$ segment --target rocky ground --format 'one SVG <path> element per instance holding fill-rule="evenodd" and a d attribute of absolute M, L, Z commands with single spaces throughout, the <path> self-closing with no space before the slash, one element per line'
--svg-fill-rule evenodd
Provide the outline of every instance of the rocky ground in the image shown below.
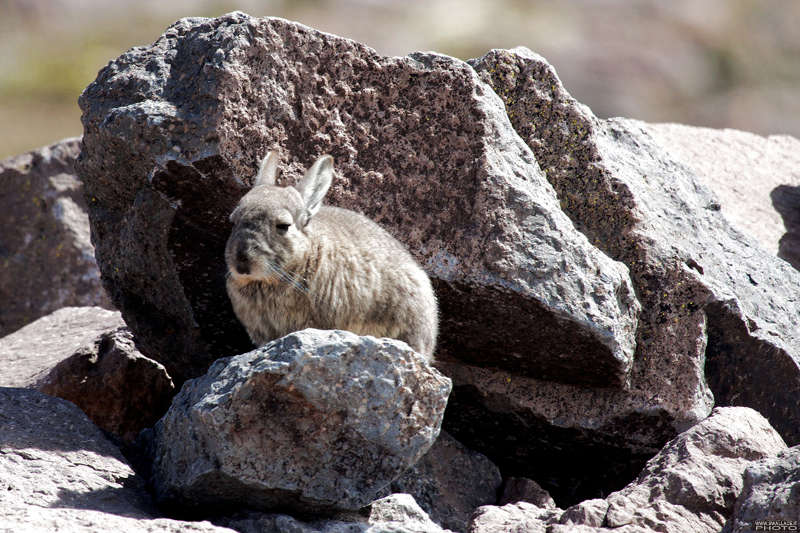
<path fill-rule="evenodd" d="M 215 19 L 182 19 L 152 45 L 133 49 L 105 67 L 82 95 L 84 135 L 0 164 L 2 293 L 0 405 L 0 530 L 128 531 L 606 531 L 751 531 L 759 521 L 795 521 L 800 518 L 798 450 L 800 443 L 800 274 L 794 268 L 800 140 L 598 117 L 568 94 L 549 62 L 526 49 L 494 50 L 467 63 L 431 52 L 386 58 L 361 44 L 281 19 L 256 19 L 238 12 Z M 232 313 L 224 288 L 223 246 L 230 230 L 229 214 L 267 150 L 279 152 L 286 185 L 321 153 L 334 155 L 337 171 L 329 202 L 368 214 L 405 244 L 431 277 L 440 303 L 441 333 L 435 368 L 399 341 L 312 330 L 296 332 L 255 351 Z"/>

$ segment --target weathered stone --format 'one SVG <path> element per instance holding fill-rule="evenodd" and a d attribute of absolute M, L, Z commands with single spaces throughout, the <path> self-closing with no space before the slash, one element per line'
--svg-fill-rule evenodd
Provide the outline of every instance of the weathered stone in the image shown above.
<path fill-rule="evenodd" d="M 143 531 L 161 532 L 194 531 L 231 531 L 203 523 L 193 523 L 154 518 L 156 514 L 149 496 L 144 489 L 144 483 L 125 462 L 119 451 L 81 411 L 71 403 L 31 390 L 0 387 L 0 520 L 0 529 L 10 531 L 67 531 L 72 532 Z"/>
<path fill-rule="evenodd" d="M 305 512 L 358 509 L 370 503 L 380 491 L 421 458 L 437 438 L 451 382 L 426 364 L 423 358 L 400 341 L 357 336 L 349 332 L 308 329 L 288 335 L 252 352 L 217 361 L 205 376 L 186 383 L 163 419 L 155 427 L 154 481 L 158 499 L 166 505 L 194 512 L 208 512 L 209 508 L 236 505 L 268 510 L 277 507 Z"/>
<path fill-rule="evenodd" d="M 561 211 L 554 194 L 528 149 L 511 128 L 501 102 L 464 62 L 436 54 L 417 54 L 402 58 L 384 58 L 363 45 L 283 20 L 233 13 L 214 19 L 182 19 L 151 46 L 134 48 L 106 66 L 80 97 L 85 134 L 79 169 L 92 199 L 90 216 L 103 278 L 146 354 L 157 357 L 177 380 L 202 373 L 215 357 L 248 350 L 245 333 L 232 314 L 223 286 L 223 247 L 231 227 L 227 218 L 267 150 L 278 151 L 284 171 L 281 184 L 291 183 L 316 156 L 329 152 L 336 158 L 337 176 L 328 197 L 331 203 L 366 213 L 401 240 L 432 276 L 441 307 L 440 356 L 559 381 L 618 388 L 627 384 L 639 306 L 631 289 L 626 268 L 595 249 Z"/>
<path fill-rule="evenodd" d="M 586 500 L 565 510 L 558 521 L 560 524 L 571 525 L 580 525 L 596 527 L 602 526 L 610 504 L 605 499 L 593 499 Z"/>
<path fill-rule="evenodd" d="M 546 533 L 548 520 L 561 514 L 561 510 L 543 509 L 533 504 L 525 502 L 519 502 L 501 506 L 483 506 L 476 510 L 469 524 L 469 533 Z"/>
<path fill-rule="evenodd" d="M 80 150 L 80 138 L 72 138 L 25 154 L 0 161 L 0 303 L 0 338 L 44 315 L 66 306 L 98 306 L 112 309 L 110 301 L 102 287 L 89 234 L 89 226 L 82 185 L 75 175 L 74 164 Z"/>
<path fill-rule="evenodd" d="M 119 313 L 96 307 L 70 307 L 60 309 L 43 317 L 11 334 L 0 339 L 0 361 L 4 370 L 0 375 L 0 387 L 31 387 L 44 378 L 57 364 L 75 353 L 77 348 L 91 343 L 102 334 L 125 325 Z"/>
<path fill-rule="evenodd" d="M 531 503 L 543 509 L 553 509 L 557 507 L 549 493 L 533 480 L 525 478 L 509 477 L 504 480 L 503 485 L 502 493 L 498 501 L 498 505 L 502 506 L 509 503 L 524 502 Z"/>
<path fill-rule="evenodd" d="M 765 137 L 747 132 L 728 129 L 722 130 L 695 127 L 676 124 L 649 124 L 643 127 L 660 144 L 667 148 L 671 157 L 680 163 L 689 167 L 696 177 L 719 198 L 720 212 L 738 229 L 752 237 L 767 251 L 783 257 L 779 250 L 779 243 L 790 228 L 772 199 L 773 191 L 782 186 L 799 186 L 800 180 L 800 140 L 782 135 Z"/>
<path fill-rule="evenodd" d="M 759 530 L 757 522 L 793 522 L 796 531 L 800 517 L 800 446 L 795 446 L 776 455 L 756 462 L 747 467 L 744 477 L 744 486 L 736 502 L 732 519 L 726 525 L 724 533 L 743 533 Z M 765 531 L 786 531 L 791 529 L 761 529 Z"/>
<path fill-rule="evenodd" d="M 800 409 L 795 399 L 800 395 L 800 310 L 796 296 L 800 277 L 784 262 L 760 250 L 726 221 L 719 211 L 719 203 L 688 168 L 677 161 L 664 146 L 651 137 L 646 124 L 621 119 L 599 120 L 567 93 L 547 61 L 525 49 L 496 50 L 470 63 L 504 100 L 512 125 L 532 150 L 576 227 L 606 254 L 627 264 L 642 308 L 637 333 L 637 349 L 628 390 L 579 387 L 537 380 L 511 372 L 445 364 L 441 367 L 455 382 L 444 427 L 468 446 L 488 455 L 505 472 L 537 479 L 561 504 L 573 503 L 621 488 L 669 438 L 707 416 L 714 402 L 705 375 L 720 404 L 748 405 L 764 413 L 789 442 L 800 440 Z"/>
<path fill-rule="evenodd" d="M 606 499 L 608 506 L 603 526 L 613 528 L 631 525 L 654 528 L 667 533 L 680 533 L 719 532 L 732 513 L 736 499 L 742 489 L 745 468 L 754 461 L 775 455 L 786 448 L 785 443 L 764 417 L 749 408 L 727 407 L 715 409 L 710 417 L 677 437 L 651 459 L 636 481 Z"/>
<path fill-rule="evenodd" d="M 0 382 L 0 386 L 33 388 L 50 395 L 69 400 L 82 409 L 96 425 L 127 443 L 131 443 L 142 429 L 152 426 L 167 409 L 174 392 L 174 385 L 163 366 L 139 353 L 133 341 L 132 334 L 125 326 L 118 312 L 93 307 L 89 308 L 63 308 L 32 323 L 0 340 L 0 361 L 4 369 Z"/>
<path fill-rule="evenodd" d="M 761 459 L 772 458 L 787 448 L 785 443 L 764 417 L 751 409 L 740 407 L 715 408 L 711 416 L 673 439 L 649 461 L 636 480 L 604 500 L 600 499 L 587 500 L 565 510 L 541 508 L 527 503 L 509 504 L 502 507 L 488 506 L 480 508 L 473 517 L 469 531 L 475 533 L 502 531 L 593 532 L 612 531 L 622 533 L 657 531 L 665 533 L 718 532 L 732 514 L 735 500 L 742 490 L 744 470 L 751 464 L 755 468 L 769 462 L 753 463 Z"/>
<path fill-rule="evenodd" d="M 457 531 L 465 531 L 470 517 L 476 508 L 483 505 L 494 504 L 497 498 L 497 491 L 502 481 L 500 473 L 496 466 L 482 454 L 469 450 L 443 430 L 430 450 L 408 471 L 390 484 L 391 493 L 409 493 L 419 505 L 438 525 Z"/>
<path fill-rule="evenodd" d="M 268 514 L 248 513 L 244 516 L 222 519 L 217 522 L 233 528 L 240 533 L 448 533 L 432 521 L 408 494 L 393 494 L 372 503 L 369 515 L 364 517 L 352 516 L 309 521 L 302 521 L 286 514 Z"/>

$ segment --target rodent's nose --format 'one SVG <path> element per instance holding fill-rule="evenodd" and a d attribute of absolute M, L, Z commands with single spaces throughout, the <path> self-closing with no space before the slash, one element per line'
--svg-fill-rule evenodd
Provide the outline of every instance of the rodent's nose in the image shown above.
<path fill-rule="evenodd" d="M 246 275 L 250 273 L 250 264 L 248 256 L 243 249 L 239 248 L 241 249 L 237 250 L 235 264 L 236 271 L 240 274 Z"/>

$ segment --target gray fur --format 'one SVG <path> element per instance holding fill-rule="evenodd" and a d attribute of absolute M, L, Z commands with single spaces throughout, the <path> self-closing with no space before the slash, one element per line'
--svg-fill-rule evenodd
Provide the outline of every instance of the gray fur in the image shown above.
<path fill-rule="evenodd" d="M 226 246 L 225 256 L 228 269 L 227 290 L 235 312 L 256 345 L 261 345 L 292 332 L 310 327 L 321 329 L 343 329 L 362 335 L 401 339 L 432 362 L 438 327 L 437 303 L 429 278 L 400 243 L 374 222 L 354 211 L 321 205 L 332 180 L 334 163 L 330 156 L 321 156 L 309 169 L 297 188 L 275 186 L 278 156 L 270 152 L 263 160 L 253 188 L 242 198 L 230 217 L 234 227 Z"/>

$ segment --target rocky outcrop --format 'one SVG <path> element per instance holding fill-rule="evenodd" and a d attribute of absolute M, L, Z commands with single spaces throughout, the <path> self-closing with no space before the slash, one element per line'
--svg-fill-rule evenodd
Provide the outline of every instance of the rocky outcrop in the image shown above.
<path fill-rule="evenodd" d="M 144 481 L 128 466 L 117 448 L 111 444 L 77 407 L 70 403 L 32 390 L 0 388 L 0 517 L 0 529 L 11 531 L 63 531 L 78 532 L 137 531 L 168 532 L 188 531 L 229 533 L 233 530 L 215 527 L 208 523 L 194 523 L 156 518 L 156 511 L 145 489 Z"/>
<path fill-rule="evenodd" d="M 80 150 L 80 138 L 72 138 L 25 154 L 0 161 L 0 303 L 0 338 L 38 318 L 65 306 L 99 306 L 111 309 L 111 302 L 102 287 L 89 234 L 89 227 L 82 185 L 75 174 L 74 164 Z"/>
<path fill-rule="evenodd" d="M 96 425 L 126 443 L 131 444 L 141 430 L 152 426 L 165 412 L 175 391 L 174 385 L 162 365 L 144 356 L 136 349 L 131 332 L 127 329 L 118 312 L 95 307 L 81 308 L 67 307 L 45 316 L 0 340 L 0 362 L 4 369 L 0 382 L 0 386 L 32 388 L 72 402 L 83 410 Z"/>
<path fill-rule="evenodd" d="M 81 97 L 85 135 L 80 163 L 102 278 L 144 352 L 162 362 L 180 383 L 194 376 L 150 435 L 155 490 L 163 509 L 195 518 L 205 516 L 240 530 L 355 531 L 464 529 L 466 514 L 498 488 L 497 464 L 506 480 L 501 506 L 482 506 L 466 526 L 469 531 L 716 531 L 743 527 L 781 505 L 794 478 L 781 469 L 743 475 L 744 469 L 786 447 L 764 418 L 745 408 L 723 408 L 706 420 L 714 403 L 748 405 L 762 412 L 790 444 L 800 440 L 799 273 L 760 247 L 726 220 L 737 216 L 701 182 L 721 183 L 676 127 L 650 125 L 624 119 L 601 120 L 570 97 L 547 62 L 526 49 L 496 50 L 467 64 L 435 53 L 388 59 L 361 45 L 290 22 L 235 13 L 215 19 L 183 19 L 151 46 L 135 48 L 110 63 Z M 291 183 L 315 156 L 329 151 L 338 164 L 330 201 L 366 213 L 402 240 L 431 275 L 440 300 L 442 332 L 437 364 L 455 384 L 435 372 L 402 343 L 336 332 L 302 331 L 253 352 L 225 296 L 223 253 L 230 209 L 248 188 L 257 163 L 268 149 L 280 154 L 283 184 Z M 41 520 L 14 486 L 47 467 L 22 464 L 40 457 L 39 452 L 7 453 L 12 490 L 0 491 L 17 523 L 80 522 L 71 467 L 93 463 L 66 463 L 66 508 L 51 500 L 63 491 L 43 481 Z M 27 368 L 27 379 L 121 376 L 101 364 L 111 353 L 124 362 L 134 348 L 129 331 L 116 328 L 87 337 L 71 362 L 54 367 L 46 342 L 41 365 Z M 86 504 L 88 521 L 112 513 L 106 526 L 134 530 L 118 520 L 152 520 L 154 511 L 124 504 L 118 508 Z M 432 450 L 446 401 L 445 427 L 462 445 L 445 438 Z M 132 401 L 137 397 L 113 386 L 111 400 Z M 73 445 L 57 443 L 28 448 L 71 452 Z M 26 356 L 13 336 L 9 360 Z M 141 479 L 123 485 L 141 495 Z"/>
<path fill-rule="evenodd" d="M 465 531 L 473 511 L 483 505 L 494 504 L 497 499 L 497 493 L 502 481 L 498 468 L 482 454 L 469 450 L 443 430 L 430 450 L 411 468 L 389 486 L 392 493 L 408 493 L 430 517 L 435 522 L 445 528 L 457 531 Z"/>
<path fill-rule="evenodd" d="M 742 533 L 761 530 L 768 531 L 791 531 L 792 526 L 797 529 L 800 518 L 800 446 L 795 446 L 772 457 L 765 458 L 748 466 L 744 476 L 744 485 L 735 505 L 733 516 L 724 529 L 723 533 Z M 765 528 L 772 522 L 773 529 Z"/>
<path fill-rule="evenodd" d="M 628 390 L 595 389 L 535 380 L 518 374 L 450 364 L 442 368 L 455 382 L 445 426 L 457 439 L 495 460 L 502 470 L 536 479 L 560 502 L 575 502 L 615 488 L 615 480 L 630 478 L 659 445 L 708 414 L 715 395 L 718 403 L 750 406 L 765 414 L 788 442 L 800 442 L 800 412 L 794 399 L 800 394 L 800 309 L 793 295 L 800 286 L 800 276 L 784 262 L 760 250 L 721 215 L 719 202 L 701 183 L 693 171 L 671 155 L 671 150 L 651 135 L 648 124 L 622 119 L 600 120 L 569 95 L 546 60 L 525 49 L 497 50 L 469 63 L 506 103 L 506 111 L 517 133 L 529 145 L 575 226 L 608 255 L 627 264 L 642 308 L 637 333 L 637 349 Z M 500 440 L 493 437 L 499 432 L 531 438 Z M 564 473 L 563 464 L 575 465 Z"/>
<path fill-rule="evenodd" d="M 246 336 L 233 315 L 224 290 L 223 247 L 231 228 L 227 215 L 246 190 L 261 158 L 270 149 L 280 153 L 283 184 L 292 183 L 315 156 L 329 152 L 336 160 L 337 176 L 328 197 L 331 203 L 363 212 L 405 243 L 433 279 L 441 309 L 439 357 L 504 368 L 545 379 L 617 388 L 627 384 L 639 307 L 623 265 L 610 260 L 577 231 L 563 212 L 531 153 L 510 126 L 501 102 L 466 63 L 436 53 L 389 59 L 360 44 L 286 21 L 234 13 L 215 19 L 184 19 L 171 26 L 154 45 L 133 49 L 110 63 L 82 95 L 84 146 L 78 166 L 92 201 L 90 215 L 100 268 L 113 298 L 147 354 L 159 359 L 177 380 L 201 374 L 215 357 L 247 350 Z"/>
<path fill-rule="evenodd" d="M 263 510 L 292 509 L 302 513 L 356 510 L 370 503 L 380 491 L 418 461 L 437 438 L 451 383 L 401 341 L 357 336 L 349 332 L 308 329 L 288 335 L 252 352 L 217 361 L 205 376 L 186 383 L 163 419 L 155 427 L 154 483 L 158 499 L 163 505 L 203 513 L 215 507 L 245 506 Z"/>
<path fill-rule="evenodd" d="M 755 472 L 764 465 L 792 461 L 785 455 L 786 445 L 764 417 L 749 408 L 728 407 L 715 409 L 710 417 L 675 438 L 651 459 L 635 481 L 604 499 L 587 500 L 564 511 L 523 503 L 483 507 L 476 511 L 469 528 L 470 533 L 510 531 L 577 531 L 596 532 L 612 530 L 622 533 L 661 531 L 665 533 L 719 532 L 734 511 L 734 502 L 743 489 L 743 478 L 752 480 L 759 477 Z M 779 483 L 787 477 L 779 474 L 773 482 Z"/>

